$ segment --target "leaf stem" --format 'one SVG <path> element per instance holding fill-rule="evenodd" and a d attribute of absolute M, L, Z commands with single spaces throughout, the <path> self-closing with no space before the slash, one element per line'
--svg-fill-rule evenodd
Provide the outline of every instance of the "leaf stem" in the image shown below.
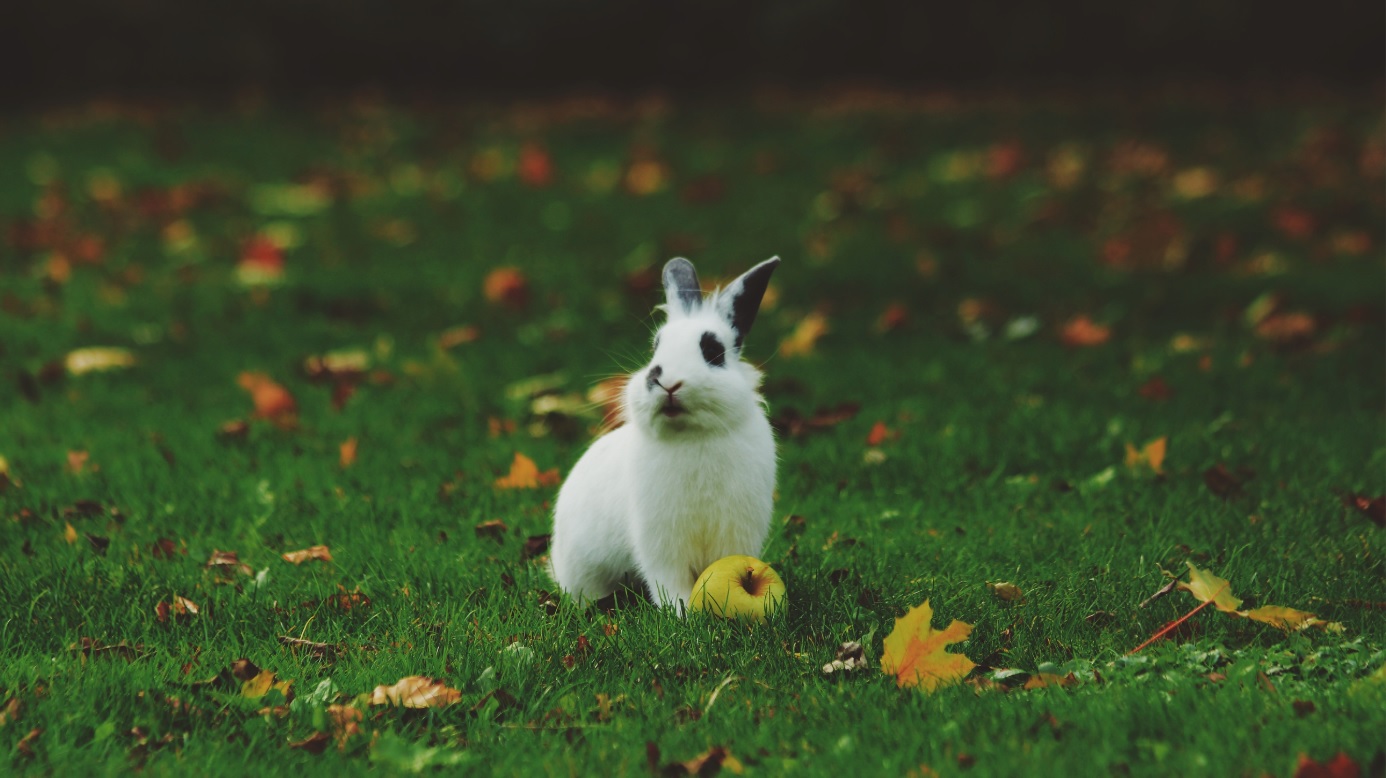
<path fill-rule="evenodd" d="M 1221 587 L 1208 599 L 1177 620 L 1167 625 L 1143 643 L 1125 654 L 1125 656 L 1133 655 L 1181 625 L 1195 614 L 1214 602 L 1219 595 L 1231 585 L 1229 581 Z"/>

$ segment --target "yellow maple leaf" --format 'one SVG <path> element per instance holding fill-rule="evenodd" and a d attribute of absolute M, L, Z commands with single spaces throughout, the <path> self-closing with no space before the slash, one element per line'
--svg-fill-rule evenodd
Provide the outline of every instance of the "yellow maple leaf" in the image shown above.
<path fill-rule="evenodd" d="M 241 696 L 250 699 L 257 699 L 264 696 L 272 689 L 278 689 L 287 699 L 292 682 L 291 680 L 278 680 L 274 672 L 267 670 L 261 670 L 258 674 L 242 683 Z"/>
<path fill-rule="evenodd" d="M 495 487 L 502 489 L 535 488 L 546 486 L 556 485 L 559 480 L 557 468 L 541 472 L 533 460 L 521 453 L 516 452 L 509 473 L 495 481 Z"/>
<path fill-rule="evenodd" d="M 1130 443 L 1126 444 L 1125 466 L 1133 470 L 1142 467 L 1148 467 L 1156 474 L 1163 473 L 1162 466 L 1167 450 L 1167 437 L 1163 436 L 1146 444 L 1142 449 L 1138 450 Z"/>
<path fill-rule="evenodd" d="M 795 328 L 793 332 L 780 343 L 779 352 L 782 357 L 804 356 L 813 352 L 817 341 L 830 330 L 827 317 L 820 312 L 815 311 L 804 317 Z"/>
<path fill-rule="evenodd" d="M 1192 562 L 1188 562 L 1190 578 L 1188 582 L 1178 582 L 1178 588 L 1189 592 L 1202 602 L 1213 601 L 1213 605 L 1220 610 L 1235 615 L 1243 615 L 1238 609 L 1242 601 L 1231 593 L 1229 580 L 1220 578 L 1208 571 L 1198 569 Z"/>
<path fill-rule="evenodd" d="M 1267 605 L 1241 613 L 1247 618 L 1274 626 L 1286 631 L 1296 631 L 1316 627 L 1331 632 L 1340 633 L 1345 629 L 1341 623 L 1330 622 L 1317 618 L 1315 614 L 1282 606 Z"/>
<path fill-rule="evenodd" d="M 934 630 L 931 624 L 933 614 L 930 604 L 927 600 L 923 605 L 912 608 L 904 617 L 897 618 L 894 629 L 884 640 L 884 648 L 881 664 L 882 671 L 896 678 L 898 687 L 917 686 L 930 693 L 940 687 L 958 682 L 976 666 L 965 655 L 946 653 L 945 646 L 968 639 L 973 626 L 954 619 L 943 631 Z"/>

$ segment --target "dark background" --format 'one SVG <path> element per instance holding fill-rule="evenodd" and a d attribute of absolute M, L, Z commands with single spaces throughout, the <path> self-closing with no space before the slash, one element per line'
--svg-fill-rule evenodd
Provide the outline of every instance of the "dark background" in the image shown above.
<path fill-rule="evenodd" d="M 115 94 L 216 95 L 250 87 L 289 95 L 373 86 L 400 93 L 535 94 L 579 89 L 634 90 L 655 87 L 692 92 L 768 84 L 807 88 L 847 80 L 906 86 L 1132 85 L 1209 80 L 1362 85 L 1380 81 L 1386 61 L 1386 13 L 1380 0 L 1322 0 L 1316 3 L 1180 0 L 1134 3 L 1106 0 L 1059 0 L 1042 3 L 978 0 L 962 3 L 886 2 L 879 0 L 710 0 L 675 2 L 664 0 L 455 0 L 241 0 L 225 3 L 153 0 L 8 0 L 0 14 L 0 96 L 9 105 Z"/>

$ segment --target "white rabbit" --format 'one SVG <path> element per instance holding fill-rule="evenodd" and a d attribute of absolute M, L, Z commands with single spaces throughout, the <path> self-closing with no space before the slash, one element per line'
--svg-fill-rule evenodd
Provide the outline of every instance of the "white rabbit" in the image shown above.
<path fill-rule="evenodd" d="M 713 562 L 729 555 L 759 556 L 769 530 L 776 473 L 775 443 L 759 390 L 761 372 L 740 358 L 744 339 L 753 324 L 770 277 L 780 260 L 776 257 L 761 263 L 704 300 L 692 262 L 675 257 L 663 267 L 667 321 L 655 334 L 651 363 L 630 376 L 622 397 L 622 426 L 595 440 L 570 472 L 557 497 L 550 550 L 551 572 L 559 587 L 580 602 L 603 598 L 632 575 L 642 578 L 656 603 L 685 611 L 698 576 Z"/>

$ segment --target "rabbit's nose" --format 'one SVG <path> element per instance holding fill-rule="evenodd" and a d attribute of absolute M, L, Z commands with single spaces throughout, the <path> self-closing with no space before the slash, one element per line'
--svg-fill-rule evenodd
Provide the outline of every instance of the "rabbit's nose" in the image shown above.
<path fill-rule="evenodd" d="M 668 387 L 661 386 L 672 399 L 675 393 L 684 385 L 684 382 L 680 381 Z"/>

